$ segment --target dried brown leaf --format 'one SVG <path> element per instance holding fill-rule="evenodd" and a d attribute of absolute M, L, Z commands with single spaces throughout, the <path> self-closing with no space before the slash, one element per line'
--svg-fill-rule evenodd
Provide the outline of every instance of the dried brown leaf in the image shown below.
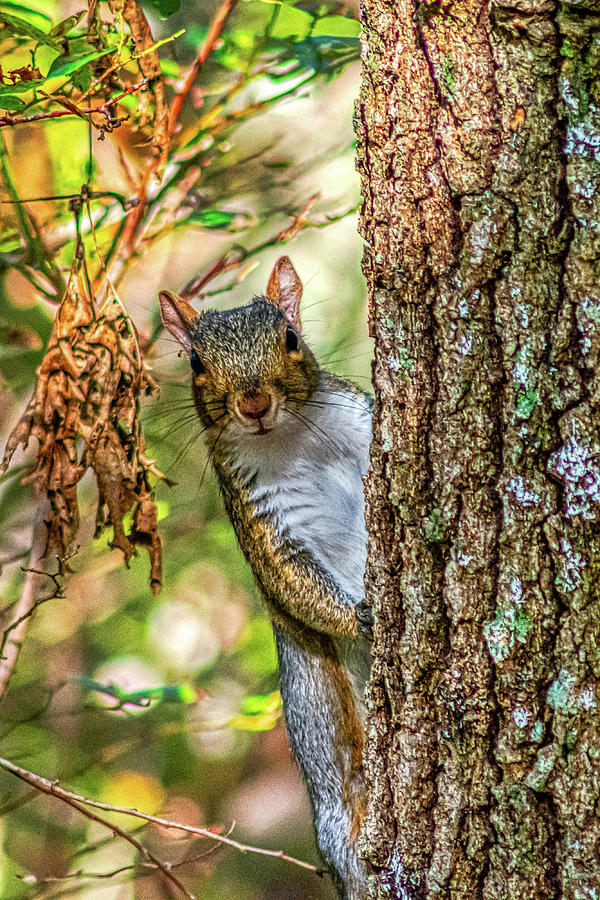
<path fill-rule="evenodd" d="M 73 279 L 59 307 L 48 348 L 38 371 L 38 381 L 32 398 L 8 440 L 0 472 L 7 468 L 17 448 L 28 444 L 31 437 L 37 438 L 38 446 L 34 468 L 25 480 L 33 484 L 38 494 L 46 494 L 50 504 L 47 550 L 54 549 L 62 558 L 68 554 L 79 525 L 77 486 L 89 467 L 95 472 L 98 489 L 97 534 L 110 525 L 113 530 L 112 546 L 120 548 L 128 564 L 138 543 L 149 549 L 151 565 L 150 581 L 154 592 L 160 589 L 161 567 L 161 544 L 158 536 L 155 500 L 149 485 L 149 474 L 162 478 L 152 461 L 146 459 L 144 441 L 140 426 L 139 399 L 141 392 L 153 390 L 154 385 L 143 365 L 133 324 L 117 298 L 107 300 L 98 311 L 80 279 Z M 126 535 L 123 519 L 131 511 L 133 518 L 131 533 Z"/>
<path fill-rule="evenodd" d="M 157 525 L 157 509 L 153 494 L 147 490 L 140 497 L 134 516 L 134 525 L 131 537 L 135 543 L 145 547 L 149 553 L 151 567 L 150 576 L 150 584 L 154 594 L 159 593 L 162 585 L 162 547 Z"/>

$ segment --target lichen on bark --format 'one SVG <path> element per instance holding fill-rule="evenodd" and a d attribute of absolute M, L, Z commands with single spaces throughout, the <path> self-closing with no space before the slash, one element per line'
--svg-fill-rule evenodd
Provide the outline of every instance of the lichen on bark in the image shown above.
<path fill-rule="evenodd" d="M 374 896 L 473 898 L 580 898 L 600 896 L 599 718 L 600 661 L 600 439 L 598 413 L 600 382 L 600 81 L 600 32 L 596 13 L 583 1 L 555 5 L 547 0 L 506 0 L 490 5 L 479 0 L 434 4 L 364 0 L 363 79 L 356 120 L 363 203 L 364 269 L 370 293 L 376 397 L 372 466 L 366 489 L 370 542 L 366 589 L 377 613 L 366 761 L 371 803 L 362 843 L 376 874 Z"/>

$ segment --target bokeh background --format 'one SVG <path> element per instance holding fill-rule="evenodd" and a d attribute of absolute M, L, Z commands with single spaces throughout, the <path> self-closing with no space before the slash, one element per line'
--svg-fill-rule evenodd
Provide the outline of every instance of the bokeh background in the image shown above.
<path fill-rule="evenodd" d="M 154 597 L 148 586 L 148 557 L 141 552 L 126 569 L 119 550 L 110 550 L 110 531 L 94 540 L 95 484 L 89 476 L 80 485 L 81 526 L 64 593 L 39 607 L 29 629 L 8 695 L 0 708 L 0 754 L 81 794 L 195 825 L 220 826 L 235 839 L 318 863 L 307 799 L 289 750 L 277 697 L 277 664 L 269 621 L 224 513 L 195 418 L 189 408 L 188 365 L 172 341 L 160 335 L 156 293 L 163 288 L 177 291 L 236 244 L 252 249 L 287 228 L 312 195 L 320 194 L 306 217 L 321 227 L 306 227 L 289 245 L 268 246 L 242 267 L 210 282 L 203 302 L 221 308 L 238 305 L 263 292 L 272 266 L 281 252 L 289 253 L 304 283 L 303 325 L 308 340 L 326 366 L 368 388 L 370 355 L 355 208 L 359 199 L 353 156 L 352 110 L 360 76 L 357 61 L 318 73 L 309 58 L 301 72 L 314 74 L 302 88 L 204 143 L 200 177 L 192 191 L 196 213 L 178 220 L 177 210 L 191 199 L 175 191 L 160 199 L 167 211 L 164 224 L 127 266 L 118 291 L 147 349 L 147 365 L 160 386 L 160 396 L 144 400 L 143 422 L 149 454 L 176 485 L 156 484 L 164 562 L 163 591 Z M 41 796 L 3 771 L 0 775 L 0 895 L 3 899 L 82 897 L 100 900 L 171 897 L 168 883 L 144 867 L 134 849 L 54 798 Z M 0 206 L 0 430 L 4 441 L 28 401 L 59 299 L 42 296 L 32 283 L 14 204 Z M 329 881 L 282 860 L 238 851 L 151 825 L 135 833 L 162 859 L 181 864 L 176 871 L 190 891 L 203 898 L 333 898 Z M 86 178 L 90 147 L 87 123 L 72 117 L 1 129 L 12 180 L 20 198 L 76 193 Z M 0 588 L 5 616 L 20 593 L 35 507 L 30 487 L 21 483 L 29 459 L 25 453 L 0 481 Z M 101 141 L 92 133 L 93 188 L 130 194 L 148 155 L 148 136 L 135 117 Z M 186 29 L 183 35 L 159 49 L 172 88 L 193 58 L 217 5 L 212 3 L 183 2 L 179 10 L 162 20 L 153 6 L 142 4 L 157 39 Z M 67 273 L 73 256 L 73 229 L 65 201 L 28 204 L 60 269 Z M 202 75 L 202 86 L 183 110 L 182 125 L 188 129 L 239 73 L 237 59 L 211 59 Z M 240 46 L 262 34 L 274 5 L 252 0 L 239 5 L 228 26 Z M 283 40 L 297 42 L 305 16 L 346 18 L 354 40 L 356 9 L 349 5 L 286 4 L 301 24 L 282 26 Z M 0 13 L 23 16 L 34 7 L 53 24 L 81 9 L 76 2 L 41 2 L 30 4 L 0 3 Z M 8 35 L 6 21 L 0 33 L 3 72 L 31 63 L 31 44 Z M 281 89 L 273 78 L 252 75 L 229 106 L 235 110 Z M 108 205 L 96 233 L 101 253 L 114 237 L 113 208 Z M 116 694 L 158 688 L 145 705 L 119 704 Z M 54 54 L 42 46 L 35 62 L 44 73 Z M 114 821 L 133 831 L 143 824 L 119 815 Z M 90 265 L 98 264 L 95 247 L 86 235 Z M 11 200 L 4 183 L 1 200 Z M 260 55 L 252 65 L 267 65 Z"/>

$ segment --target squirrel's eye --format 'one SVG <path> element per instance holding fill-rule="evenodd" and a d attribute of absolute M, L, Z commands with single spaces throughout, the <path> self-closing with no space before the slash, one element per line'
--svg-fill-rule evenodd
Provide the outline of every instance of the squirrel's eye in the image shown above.
<path fill-rule="evenodd" d="M 291 352 L 299 350 L 299 339 L 298 335 L 294 329 L 288 326 L 286 330 L 286 349 Z"/>
<path fill-rule="evenodd" d="M 190 360 L 191 367 L 193 371 L 196 375 L 204 374 L 205 368 L 196 350 L 192 350 Z"/>

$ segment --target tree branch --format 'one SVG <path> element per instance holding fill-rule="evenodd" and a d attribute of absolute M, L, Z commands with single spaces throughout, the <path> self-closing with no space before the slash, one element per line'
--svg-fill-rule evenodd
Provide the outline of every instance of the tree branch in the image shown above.
<path fill-rule="evenodd" d="M 244 853 L 254 853 L 283 860 L 313 872 L 321 877 L 325 871 L 311 864 L 288 855 L 281 851 L 268 850 L 239 842 L 227 836 L 216 833 L 207 828 L 188 825 L 145 813 L 135 809 L 95 800 L 76 794 L 61 787 L 56 780 L 51 781 L 27 770 L 8 760 L 0 757 L 0 767 L 42 792 L 60 799 L 77 809 L 85 815 L 99 822 L 133 844 L 165 874 L 172 877 L 171 866 L 161 863 L 130 835 L 107 821 L 85 809 L 86 805 L 94 808 L 127 815 L 168 828 L 172 828 L 203 837 L 228 845 Z M 177 884 L 184 890 L 183 885 Z"/>
<path fill-rule="evenodd" d="M 177 123 L 184 102 L 200 72 L 201 68 L 212 51 L 229 17 L 237 4 L 237 0 L 223 0 L 212 21 L 207 34 L 198 51 L 196 58 L 188 71 L 182 90 L 175 96 L 171 104 L 169 115 L 169 131 L 172 136 Z"/>
<path fill-rule="evenodd" d="M 168 115 L 167 137 L 170 141 L 175 129 L 183 104 L 204 63 L 212 51 L 229 17 L 237 4 L 237 0 L 223 0 L 212 21 L 205 39 L 200 46 L 196 59 L 189 69 L 182 90 L 173 98 Z M 151 177 L 157 170 L 158 160 L 154 158 L 149 161 L 142 175 L 137 194 L 139 204 L 129 215 L 122 233 L 115 258 L 110 267 L 110 276 L 113 284 L 117 285 L 124 271 L 125 265 L 135 251 L 141 225 L 147 209 L 147 192 Z"/>
<path fill-rule="evenodd" d="M 99 106 L 90 106 L 81 108 L 70 102 L 67 108 L 44 112 L 29 116 L 17 116 L 5 115 L 0 117 L 0 127 L 12 127 L 22 124 L 28 124 L 42 120 L 74 115 L 84 118 L 88 115 L 99 114 L 107 115 L 108 110 L 114 106 L 125 97 L 136 92 L 149 83 L 145 78 L 139 82 L 133 85 Z M 63 99 L 49 98 L 55 102 L 62 103 Z"/>
<path fill-rule="evenodd" d="M 113 807 L 109 804 L 97 804 L 63 789 L 54 781 L 49 780 L 23 769 L 9 761 L 0 758 L 0 766 L 25 782 L 31 785 L 41 792 L 60 799 L 92 821 L 97 822 L 128 842 L 137 849 L 144 858 L 154 864 L 170 882 L 176 886 L 188 900 L 197 900 L 196 896 L 189 892 L 177 876 L 172 872 L 169 864 L 161 861 L 132 835 L 113 823 L 87 809 L 81 804 L 96 805 L 100 808 L 119 811 L 118 807 Z"/>
<path fill-rule="evenodd" d="M 265 250 L 290 241 L 303 231 L 310 228 L 322 228 L 341 220 L 356 212 L 357 207 L 353 207 L 337 215 L 327 215 L 322 223 L 307 219 L 308 212 L 318 199 L 320 195 L 316 194 L 309 198 L 299 212 L 294 215 L 290 224 L 266 240 L 248 249 L 238 245 L 219 258 L 205 274 L 196 276 L 184 286 L 180 293 L 188 301 L 195 298 L 214 295 L 231 289 L 244 277 L 248 270 L 244 270 L 231 284 L 223 288 L 212 291 L 204 292 L 204 288 L 215 278 L 227 272 L 240 267 L 253 257 L 261 253 Z"/>
<path fill-rule="evenodd" d="M 134 863 L 123 865 L 110 871 L 102 872 L 88 872 L 81 868 L 74 872 L 68 873 L 62 876 L 39 876 L 32 875 L 18 876 L 23 883 L 30 885 L 40 885 L 59 884 L 74 880 L 97 880 L 112 879 L 121 874 L 135 870 L 139 866 Z M 214 844 L 207 850 L 192 856 L 185 857 L 176 863 L 170 863 L 170 869 L 181 868 L 203 860 L 214 854 L 219 848 L 218 844 Z M 151 862 L 143 862 L 142 865 L 149 875 L 157 871 L 157 864 Z M 103 843 L 112 839 L 103 839 Z M 83 889 L 82 885 L 79 889 Z"/>

